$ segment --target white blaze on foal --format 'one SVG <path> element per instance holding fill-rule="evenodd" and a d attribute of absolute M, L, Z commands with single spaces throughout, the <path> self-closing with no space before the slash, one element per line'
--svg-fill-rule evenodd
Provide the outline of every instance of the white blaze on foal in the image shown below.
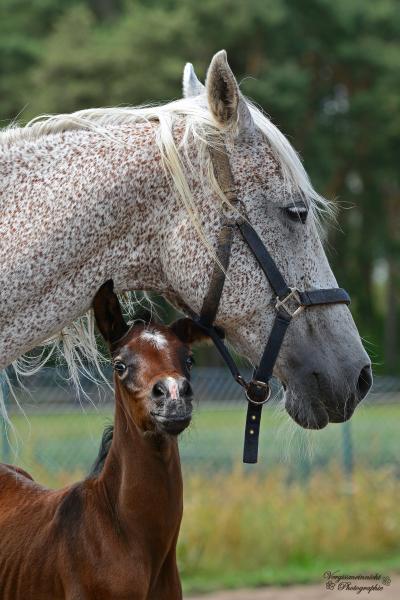
<path fill-rule="evenodd" d="M 167 377 L 165 381 L 166 385 L 167 385 L 170 397 L 173 400 L 177 400 L 179 397 L 179 390 L 177 381 L 173 378 L 171 377 Z"/>
<path fill-rule="evenodd" d="M 145 330 L 140 336 L 142 340 L 148 342 L 152 345 L 158 350 L 164 349 L 167 345 L 167 340 L 162 333 L 155 331 L 149 330 Z M 174 378 L 169 376 L 165 379 L 165 383 L 168 389 L 169 395 L 172 400 L 177 400 L 179 397 L 179 389 L 177 381 Z"/>
<path fill-rule="evenodd" d="M 167 343 L 167 340 L 161 333 L 154 331 L 147 330 L 142 333 L 141 338 L 146 341 L 152 344 L 156 349 L 161 350 L 166 347 Z"/>

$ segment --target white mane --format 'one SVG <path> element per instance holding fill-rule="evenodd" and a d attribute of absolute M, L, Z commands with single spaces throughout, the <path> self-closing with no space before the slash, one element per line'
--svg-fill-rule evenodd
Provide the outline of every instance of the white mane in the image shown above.
<path fill-rule="evenodd" d="M 204 243 L 212 253 L 212 248 L 202 231 L 195 203 L 185 173 L 193 167 L 186 151 L 188 139 L 197 139 L 199 164 L 203 165 L 200 180 L 210 182 L 223 203 L 227 201 L 215 180 L 206 145 L 219 145 L 220 131 L 209 110 L 204 95 L 174 101 L 165 105 L 152 106 L 104 108 L 83 110 L 69 114 L 43 115 L 32 120 L 24 127 L 11 126 L 0 132 L 0 150 L 6 151 L 9 147 L 22 142 L 33 143 L 43 136 L 81 129 L 92 130 L 112 139 L 112 126 L 147 122 L 158 123 L 156 138 L 165 169 L 171 178 L 178 194 Z M 60 349 L 69 369 L 72 380 L 79 389 L 79 375 L 89 376 L 88 362 L 103 379 L 102 366 L 103 359 L 99 352 L 94 333 L 93 317 L 91 313 L 81 317 L 44 345 L 49 349 L 45 356 L 41 355 L 34 364 L 24 356 L 13 364 L 16 374 L 28 375 L 38 370 L 46 361 L 55 348 Z M 281 169 L 286 185 L 306 198 L 316 213 L 330 212 L 330 204 L 315 191 L 298 155 L 286 138 L 261 110 L 246 100 L 255 125 L 264 134 Z M 183 118 L 185 123 L 184 135 L 178 145 L 174 138 L 173 127 L 177 120 Z M 0 393 L 0 411 L 4 412 Z M 236 132 L 232 130 L 231 135 L 235 136 Z"/>
<path fill-rule="evenodd" d="M 184 201 L 192 196 L 182 169 L 182 159 L 179 152 L 186 144 L 191 135 L 199 141 L 200 145 L 217 144 L 220 131 L 213 117 L 208 109 L 203 95 L 176 100 L 164 105 L 147 105 L 136 107 L 119 107 L 86 109 L 67 114 L 51 115 L 42 115 L 35 118 L 22 127 L 18 127 L 13 124 L 0 132 L 0 148 L 5 148 L 21 141 L 34 141 L 46 135 L 81 129 L 88 129 L 110 137 L 107 127 L 134 123 L 159 122 L 157 141 L 166 167 L 174 182 Z M 313 208 L 330 212 L 330 203 L 314 189 L 298 155 L 287 139 L 262 111 L 249 100 L 245 99 L 256 127 L 264 134 L 270 145 L 272 152 L 280 167 L 286 184 L 306 197 Z M 179 149 L 172 135 L 173 125 L 178 117 L 185 117 L 186 130 Z"/>

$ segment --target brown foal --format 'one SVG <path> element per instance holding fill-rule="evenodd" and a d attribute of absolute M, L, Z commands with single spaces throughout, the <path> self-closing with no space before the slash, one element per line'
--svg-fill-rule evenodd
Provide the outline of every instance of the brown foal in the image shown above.
<path fill-rule="evenodd" d="M 110 347 L 115 375 L 115 413 L 114 432 L 105 431 L 98 459 L 92 472 L 85 480 L 62 490 L 49 490 L 34 482 L 26 472 L 14 467 L 0 464 L 0 600 L 179 600 L 182 595 L 176 560 L 176 547 L 182 514 L 182 480 L 177 437 L 190 423 L 192 410 L 192 393 L 189 381 L 189 370 L 192 362 L 189 345 L 204 336 L 189 319 L 181 319 L 169 327 L 153 324 L 135 323 L 129 330 L 123 319 L 118 301 L 110 280 L 97 293 L 93 305 L 98 327 Z"/>

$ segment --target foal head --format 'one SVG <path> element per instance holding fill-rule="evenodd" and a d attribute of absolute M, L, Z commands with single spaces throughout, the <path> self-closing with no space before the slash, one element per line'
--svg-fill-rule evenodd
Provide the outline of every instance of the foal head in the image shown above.
<path fill-rule="evenodd" d="M 189 319 L 180 319 L 168 327 L 149 321 L 137 321 L 129 328 L 123 318 L 118 299 L 113 290 L 113 282 L 110 280 L 103 285 L 95 296 L 93 307 L 98 328 L 109 346 L 111 352 L 116 394 L 122 402 L 124 413 L 141 431 L 178 435 L 190 424 L 192 413 L 192 389 L 190 383 L 190 373 L 193 362 L 190 345 L 205 336 Z"/>

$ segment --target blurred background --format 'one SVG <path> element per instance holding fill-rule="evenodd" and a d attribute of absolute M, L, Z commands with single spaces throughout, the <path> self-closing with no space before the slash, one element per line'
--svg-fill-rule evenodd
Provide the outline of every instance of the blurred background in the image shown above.
<path fill-rule="evenodd" d="M 291 424 L 279 404 L 279 390 L 273 404 L 264 411 L 259 466 L 245 468 L 240 464 L 245 407 L 241 396 L 213 350 L 199 350 L 194 385 L 199 404 L 194 425 L 181 441 L 186 483 L 186 508 L 179 552 L 185 590 L 279 582 L 283 583 L 319 579 L 326 568 L 394 569 L 400 567 L 400 463 L 399 459 L 400 339 L 400 13 L 398 0 L 201 0 L 0 0 L 0 117 L 3 127 L 15 119 L 23 123 L 40 113 L 59 113 L 97 106 L 134 105 L 150 101 L 164 102 L 181 96 L 182 67 L 189 60 L 202 80 L 213 53 L 224 47 L 243 92 L 261 105 L 300 153 L 316 189 L 338 205 L 337 223 L 327 224 L 326 249 L 338 281 L 352 296 L 352 311 L 374 365 L 376 381 L 372 394 L 348 424 L 330 426 L 326 431 L 307 433 Z M 48 368 L 27 383 L 29 393 L 17 392 L 27 418 L 9 400 L 11 416 L 18 435 L 2 430 L 0 459 L 23 465 L 45 484 L 59 486 L 82 477 L 95 457 L 102 429 L 112 418 L 112 396 L 105 386 L 99 394 L 85 384 L 94 406 L 83 396 L 79 402 L 60 369 Z"/>

